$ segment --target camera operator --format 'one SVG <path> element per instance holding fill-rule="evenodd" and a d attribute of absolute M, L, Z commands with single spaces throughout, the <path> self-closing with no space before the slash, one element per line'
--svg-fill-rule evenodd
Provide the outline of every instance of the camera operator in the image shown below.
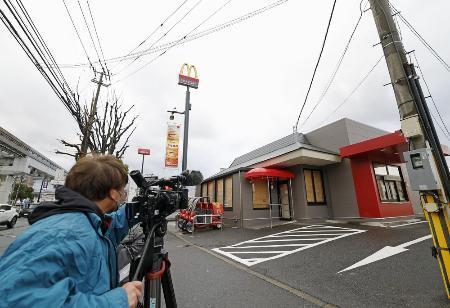
<path fill-rule="evenodd" d="M 55 194 L 57 201 L 53 203 L 47 202 L 37 207 L 29 217 L 30 227 L 13 242 L 0 259 L 0 307 L 135 307 L 142 291 L 142 282 L 129 282 L 118 288 L 119 273 L 118 275 L 116 248 L 128 232 L 130 227 L 138 221 L 127 220 L 125 206 L 118 208 L 125 198 L 124 189 L 128 179 L 125 167 L 122 162 L 113 156 L 95 156 L 81 159 L 71 169 L 66 178 L 65 185 L 57 188 Z"/>

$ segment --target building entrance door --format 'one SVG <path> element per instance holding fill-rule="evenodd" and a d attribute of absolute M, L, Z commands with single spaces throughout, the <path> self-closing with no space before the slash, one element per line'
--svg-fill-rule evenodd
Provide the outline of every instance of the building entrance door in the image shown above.
<path fill-rule="evenodd" d="M 282 181 L 284 182 L 279 182 L 278 187 L 278 192 L 280 208 L 280 218 L 283 220 L 290 220 L 292 219 L 291 212 L 290 190 L 288 182 Z"/>

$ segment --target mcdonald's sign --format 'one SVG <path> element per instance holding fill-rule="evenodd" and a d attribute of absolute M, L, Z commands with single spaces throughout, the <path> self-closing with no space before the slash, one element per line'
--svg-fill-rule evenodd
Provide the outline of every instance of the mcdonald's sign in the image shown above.
<path fill-rule="evenodd" d="M 195 66 L 184 63 L 181 68 L 179 76 L 179 80 L 178 84 L 190 87 L 197 89 L 198 87 L 199 82 L 197 70 Z M 194 74 L 193 76 L 191 75 Z"/>

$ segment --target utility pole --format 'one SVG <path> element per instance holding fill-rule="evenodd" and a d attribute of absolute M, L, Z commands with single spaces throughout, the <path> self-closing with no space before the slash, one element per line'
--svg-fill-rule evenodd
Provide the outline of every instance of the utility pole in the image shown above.
<path fill-rule="evenodd" d="M 433 239 L 432 255 L 438 260 L 447 296 L 450 300 L 450 222 L 447 211 L 450 194 L 450 173 L 424 96 L 420 85 L 419 78 L 416 74 L 414 64 L 409 63 L 394 20 L 388 0 L 369 0 L 388 68 L 398 107 L 403 135 L 408 139 L 410 151 L 403 153 L 411 183 L 411 188 L 419 192 L 424 215 L 428 222 Z"/>
<path fill-rule="evenodd" d="M 80 154 L 81 158 L 87 155 L 87 151 L 89 146 L 89 142 L 90 132 L 92 128 L 97 110 L 97 104 L 100 92 L 101 86 L 109 87 L 109 84 L 104 84 L 103 82 L 104 72 L 100 72 L 100 77 L 98 82 L 95 78 L 91 80 L 92 82 L 97 83 L 97 88 L 95 96 L 92 101 L 90 109 L 89 114 L 85 119 L 85 127 L 82 141 L 80 150 Z"/>

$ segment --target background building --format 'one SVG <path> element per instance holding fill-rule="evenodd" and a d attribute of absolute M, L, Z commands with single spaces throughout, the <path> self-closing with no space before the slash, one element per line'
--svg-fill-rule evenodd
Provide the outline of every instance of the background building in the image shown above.
<path fill-rule="evenodd" d="M 46 183 L 56 178 L 61 182 L 65 176 L 66 171 L 61 167 L 22 141 L 17 137 L 0 127 L 0 203 L 7 203 L 11 191 L 14 184 L 20 182 L 31 187 L 38 185 L 35 181 L 41 183 L 43 179 Z M 47 187 L 51 189 L 51 182 Z"/>

